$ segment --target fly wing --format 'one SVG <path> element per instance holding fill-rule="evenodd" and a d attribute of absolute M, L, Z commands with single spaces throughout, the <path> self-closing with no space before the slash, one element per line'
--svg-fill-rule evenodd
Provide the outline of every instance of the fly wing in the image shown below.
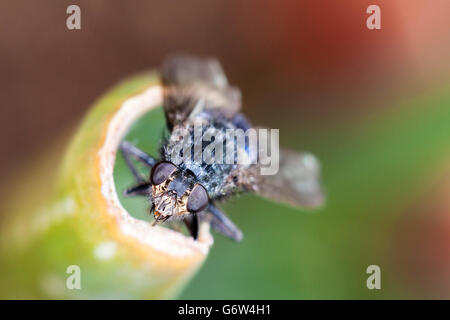
<path fill-rule="evenodd" d="M 203 84 L 215 88 L 226 88 L 228 85 L 228 81 L 220 64 L 216 59 L 208 58 L 210 59 L 200 59 L 185 55 L 176 55 L 168 57 L 163 63 L 162 72 L 163 83 L 166 85 L 185 86 L 195 84 Z"/>
<path fill-rule="evenodd" d="M 174 126 L 184 121 L 194 114 L 206 109 L 218 109 L 228 117 L 232 117 L 235 113 L 239 111 L 241 104 L 241 96 L 240 91 L 236 88 L 229 86 L 227 79 L 219 62 L 215 59 L 199 59 L 189 56 L 178 55 L 167 58 L 164 62 L 162 68 L 162 79 L 164 87 L 164 101 L 163 105 L 167 121 L 170 129 Z"/>
<path fill-rule="evenodd" d="M 244 170 L 240 175 L 240 182 L 244 188 L 257 194 L 272 200 L 289 204 L 297 207 L 312 208 L 321 206 L 324 201 L 324 197 L 320 183 L 320 166 L 318 161 L 311 153 L 298 153 L 294 151 L 286 149 L 280 149 L 279 166 L 278 172 L 273 175 L 261 175 L 260 171 L 261 167 L 258 165 L 254 165 Z"/>

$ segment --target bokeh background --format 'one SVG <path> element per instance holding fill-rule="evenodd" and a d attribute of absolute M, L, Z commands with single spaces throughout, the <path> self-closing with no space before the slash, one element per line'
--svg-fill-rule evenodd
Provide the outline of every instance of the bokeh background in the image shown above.
<path fill-rule="evenodd" d="M 70 133 L 95 99 L 114 84 L 133 73 L 156 68 L 167 54 L 177 52 L 216 57 L 222 62 L 231 83 L 241 88 L 245 112 L 253 123 L 280 129 L 281 143 L 287 147 L 314 152 L 322 162 L 324 186 L 328 195 L 327 206 L 315 212 L 302 212 L 249 195 L 243 196 L 222 207 L 245 233 L 244 242 L 237 244 L 218 236 L 204 266 L 179 298 L 237 299 L 246 298 L 302 299 L 307 298 L 450 298 L 450 18 L 450 2 L 445 0 L 301 1 L 125 1 L 109 0 L 83 1 L 0 1 L 0 92 L 1 96 L 0 139 L 2 158 L 0 165 L 0 190 L 7 190 L 9 183 L 45 149 Z M 82 30 L 69 31 L 66 27 L 66 7 L 74 3 L 81 7 Z M 382 290 L 368 290 L 366 268 L 373 264 L 381 266 Z M 366 9 L 372 3 L 381 7 L 381 30 L 368 30 Z M 154 148 L 153 142 L 143 136 L 139 146 Z M 123 184 L 129 179 L 122 173 Z"/>

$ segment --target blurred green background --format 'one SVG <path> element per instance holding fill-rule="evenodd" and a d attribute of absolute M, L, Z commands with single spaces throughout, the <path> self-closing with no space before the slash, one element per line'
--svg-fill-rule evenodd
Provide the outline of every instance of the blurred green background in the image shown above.
<path fill-rule="evenodd" d="M 280 139 L 283 146 L 313 152 L 321 161 L 327 203 L 323 209 L 312 212 L 297 211 L 247 194 L 226 204 L 222 207 L 244 232 L 245 238 L 239 245 L 218 236 L 205 264 L 179 298 L 239 299 L 244 298 L 450 298 L 450 19 L 450 4 L 447 0 L 333 1 L 193 1 L 183 3 L 171 1 L 76 1 L 82 12 L 82 30 L 72 32 L 65 28 L 65 8 L 73 2 L 43 0 L 36 4 L 20 1 L 3 1 L 0 5 L 0 56 L 2 107 L 0 140 L 4 154 L 0 168 L 3 177 L 0 190 L 7 189 L 17 170 L 27 166 L 33 157 L 80 119 L 94 99 L 114 84 L 130 74 L 157 67 L 168 53 L 179 52 L 216 57 L 222 62 L 231 83 L 241 88 L 243 95 L 243 111 L 254 124 L 280 129 Z M 155 155 L 164 124 L 161 111 L 155 111 L 142 119 L 130 133 L 131 141 Z M 372 3 L 381 7 L 381 30 L 368 30 L 366 9 Z M 368 290 L 366 268 L 373 264 L 381 266 L 381 290 Z M 135 215 L 145 219 L 145 200 L 128 199 L 123 202 Z M 132 180 L 119 157 L 116 173 L 119 188 L 126 188 Z"/>

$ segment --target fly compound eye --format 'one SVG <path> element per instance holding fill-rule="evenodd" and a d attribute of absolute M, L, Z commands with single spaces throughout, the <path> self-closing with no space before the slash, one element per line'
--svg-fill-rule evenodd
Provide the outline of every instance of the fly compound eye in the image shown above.
<path fill-rule="evenodd" d="M 198 184 L 196 184 L 193 189 L 189 195 L 187 202 L 187 210 L 192 213 L 194 213 L 202 211 L 207 208 L 207 207 L 209 203 L 209 199 L 208 194 L 206 190 L 202 185 Z"/>
<path fill-rule="evenodd" d="M 164 162 L 160 162 L 153 167 L 151 174 L 151 183 L 154 185 L 158 185 L 165 181 L 173 172 L 177 170 L 176 166 L 170 162 L 162 161 Z"/>

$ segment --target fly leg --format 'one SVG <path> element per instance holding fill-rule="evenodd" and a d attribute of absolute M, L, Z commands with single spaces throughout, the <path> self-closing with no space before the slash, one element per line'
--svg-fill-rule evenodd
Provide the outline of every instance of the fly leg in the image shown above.
<path fill-rule="evenodd" d="M 194 239 L 195 240 L 197 240 L 198 236 L 198 232 L 199 228 L 198 218 L 197 214 L 193 213 L 195 214 L 190 214 L 186 217 L 184 218 L 184 222 L 190 234 Z"/>
<path fill-rule="evenodd" d="M 152 157 L 143 151 L 126 141 L 123 141 L 120 145 L 120 149 L 126 159 L 130 159 L 130 157 L 132 157 L 141 162 L 150 168 L 153 167 L 156 162 L 156 160 Z"/>
<path fill-rule="evenodd" d="M 210 223 L 212 228 L 216 231 L 222 234 L 235 241 L 239 241 L 242 240 L 243 236 L 242 232 L 222 211 L 213 204 L 210 204 L 208 208 L 208 212 L 211 213 L 212 218 Z"/>
<path fill-rule="evenodd" d="M 127 189 L 123 192 L 124 196 L 148 196 L 150 191 L 151 184 L 148 182 L 144 182 L 142 183 L 137 185 L 133 187 Z"/>
<path fill-rule="evenodd" d="M 132 159 L 133 158 L 143 163 L 147 166 L 151 168 L 155 163 L 155 159 L 133 145 L 126 141 L 123 141 L 119 147 L 127 165 L 135 178 L 137 182 L 137 185 L 126 190 L 125 189 L 124 196 L 133 196 L 137 195 L 141 196 L 149 194 L 150 183 L 143 178 L 139 173 L 135 165 L 133 164 Z"/>

